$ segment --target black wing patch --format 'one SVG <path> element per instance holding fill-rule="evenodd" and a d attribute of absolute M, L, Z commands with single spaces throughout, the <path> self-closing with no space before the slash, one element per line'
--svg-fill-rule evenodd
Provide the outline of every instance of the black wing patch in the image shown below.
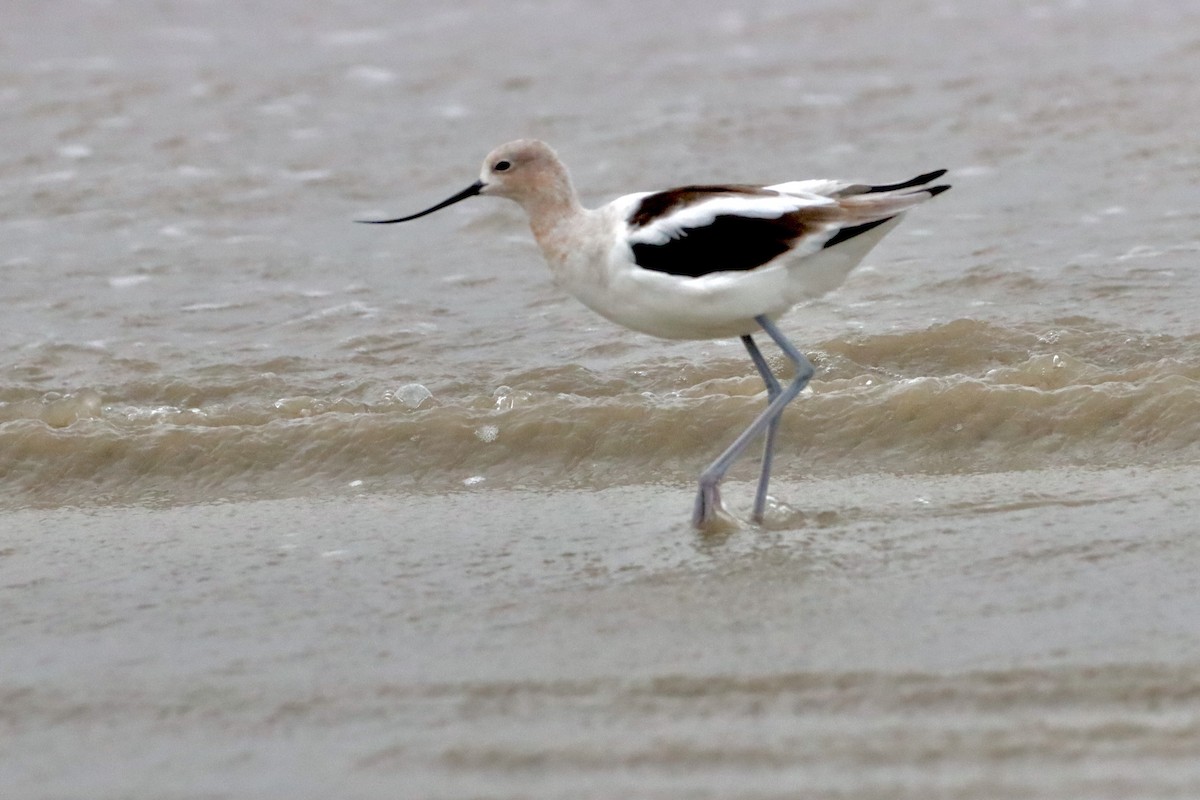
<path fill-rule="evenodd" d="M 698 277 L 719 271 L 745 271 L 764 265 L 791 249 L 793 242 L 809 231 L 809 224 L 800 218 L 802 214 L 786 214 L 777 218 L 746 217 L 735 215 L 719 215 L 709 224 L 702 227 L 685 229 L 680 237 L 661 244 L 633 243 L 631 247 L 636 264 L 646 269 L 686 277 Z"/>
<path fill-rule="evenodd" d="M 889 221 L 892 217 L 885 218 L 876 220 L 862 224 L 844 227 L 838 230 L 822 247 L 824 249 L 832 247 L 865 233 L 872 229 Z"/>

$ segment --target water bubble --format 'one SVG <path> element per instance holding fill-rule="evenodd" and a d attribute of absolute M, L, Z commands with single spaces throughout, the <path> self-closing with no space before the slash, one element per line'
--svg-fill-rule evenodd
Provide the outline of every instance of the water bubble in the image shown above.
<path fill-rule="evenodd" d="M 506 385 L 501 385 L 494 390 L 493 395 L 496 410 L 501 411 L 512 410 L 514 403 L 513 392 L 512 388 Z"/>
<path fill-rule="evenodd" d="M 432 398 L 432 392 L 423 385 L 416 383 L 403 385 L 394 391 L 393 395 L 394 399 L 411 409 L 417 409 L 427 400 Z"/>
<path fill-rule="evenodd" d="M 501 385 L 494 390 L 493 394 L 495 411 L 502 412 L 513 410 L 519 405 L 523 405 L 528 403 L 532 397 L 530 392 L 523 390 L 515 390 L 506 385 Z"/>
<path fill-rule="evenodd" d="M 494 441 L 498 438 L 499 432 L 499 428 L 494 425 L 483 425 L 475 430 L 475 436 L 484 442 L 489 443 Z"/>
<path fill-rule="evenodd" d="M 474 486 L 479 484 L 485 481 L 485 477 L 477 475 L 466 478 L 462 481 L 465 486 Z"/>

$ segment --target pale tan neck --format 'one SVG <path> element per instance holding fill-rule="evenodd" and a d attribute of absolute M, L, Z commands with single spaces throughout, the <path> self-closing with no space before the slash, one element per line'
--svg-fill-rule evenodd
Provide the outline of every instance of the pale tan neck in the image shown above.
<path fill-rule="evenodd" d="M 548 253 L 553 250 L 558 250 L 560 246 L 556 240 L 567 230 L 575 226 L 585 213 L 585 209 L 581 205 L 568 177 L 563 174 L 553 176 L 539 186 L 538 190 L 521 199 L 520 203 L 527 212 L 533 232 L 539 243 Z"/>
<path fill-rule="evenodd" d="M 568 175 L 564 173 L 549 173 L 539 181 L 534 190 L 518 200 L 529 215 L 533 227 L 553 226 L 564 220 L 581 214 L 583 210 Z"/>

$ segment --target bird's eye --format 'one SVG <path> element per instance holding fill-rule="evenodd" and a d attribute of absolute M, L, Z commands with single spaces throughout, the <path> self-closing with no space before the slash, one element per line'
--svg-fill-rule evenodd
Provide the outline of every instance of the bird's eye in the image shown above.
<path fill-rule="evenodd" d="M 493 168 L 495 172 L 502 172 L 507 170 L 511 167 L 511 163 L 506 160 L 501 160 L 496 163 Z"/>

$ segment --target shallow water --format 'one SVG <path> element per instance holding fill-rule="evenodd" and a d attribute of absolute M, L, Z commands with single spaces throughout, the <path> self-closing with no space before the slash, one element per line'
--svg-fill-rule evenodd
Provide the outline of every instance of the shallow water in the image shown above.
<path fill-rule="evenodd" d="M 1186 3 L 1044 2 L 998 7 L 947 2 L 694 4 L 685 16 L 672 4 L 111 3 L 9 4 L 0 33 L 0 399 L 0 638 L 4 780 L 23 797 L 324 796 L 393 796 L 401 784 L 417 796 L 696 796 L 1019 797 L 1190 796 L 1200 791 L 1193 523 L 1200 449 L 1200 157 L 1193 132 L 1200 126 L 1200 14 Z M 417 211 L 470 183 L 492 145 L 527 134 L 555 144 L 588 203 L 679 183 L 834 176 L 883 182 L 946 166 L 955 189 L 910 214 L 839 290 L 782 320 L 819 372 L 785 417 L 766 525 L 702 537 L 686 525 L 696 473 L 759 410 L 765 396 L 738 342 L 665 342 L 617 329 L 553 289 L 518 208 L 483 198 L 393 229 L 353 225 L 353 218 Z M 732 473 L 726 501 L 744 515 L 755 469 L 751 458 Z"/>
<path fill-rule="evenodd" d="M 236 368 L 207 370 L 196 383 L 148 376 L 123 386 L 48 393 L 29 388 L 11 388 L 0 414 L 6 500 L 15 506 L 182 503 L 368 491 L 436 494 L 472 486 L 563 488 L 663 483 L 682 496 L 721 438 L 730 438 L 766 403 L 762 386 L 737 347 L 701 346 L 715 351 L 705 362 L 629 353 L 620 365 L 593 369 L 577 363 L 511 372 L 496 389 L 413 383 L 383 388 L 376 382 L 322 389 L 295 385 L 284 365 L 269 375 Z M 779 460 L 779 478 L 793 480 L 867 472 L 949 474 L 1058 467 L 1193 464 L 1200 435 L 1200 336 L 1174 337 L 1105 329 L 1081 319 L 1021 328 L 961 319 L 909 332 L 846 336 L 818 343 L 813 351 L 821 376 L 785 418 L 782 429 L 790 444 Z M 756 464 L 749 458 L 739 474 L 749 479 Z"/>

